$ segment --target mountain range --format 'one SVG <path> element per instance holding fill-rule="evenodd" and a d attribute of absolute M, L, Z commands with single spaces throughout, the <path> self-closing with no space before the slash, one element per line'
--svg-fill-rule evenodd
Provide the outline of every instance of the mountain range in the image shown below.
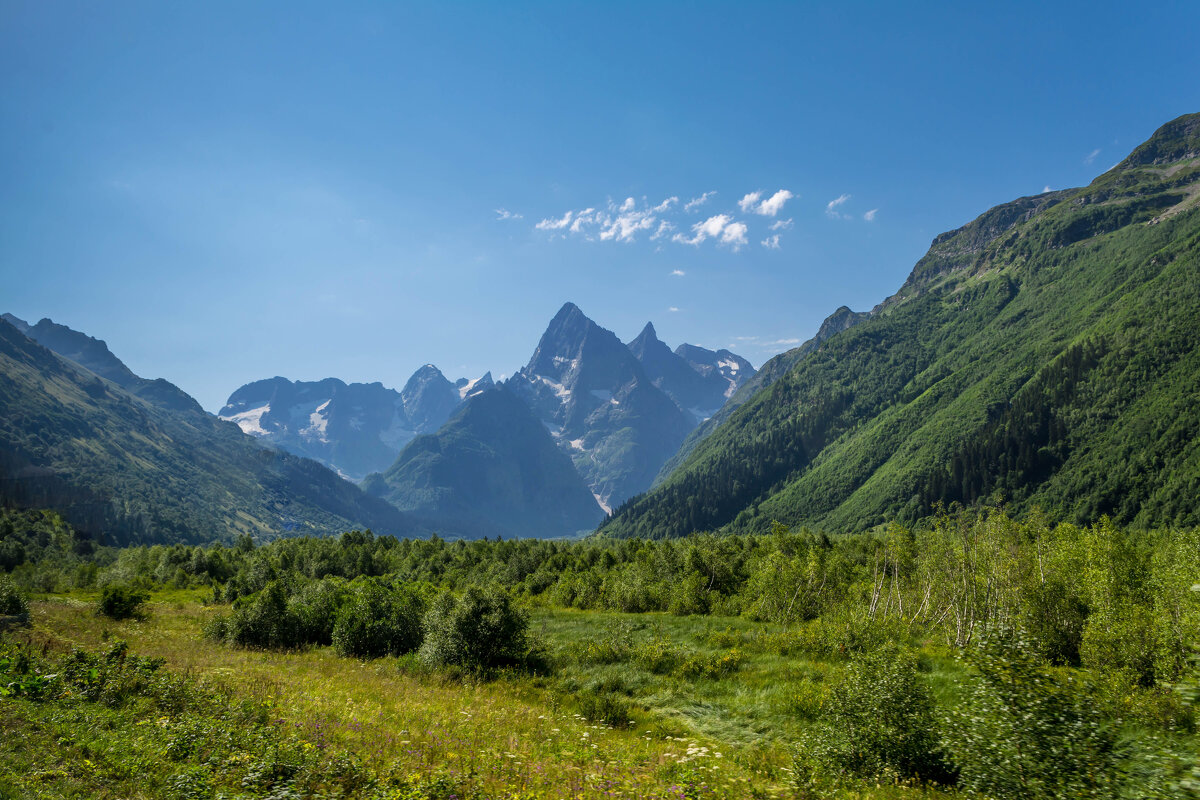
<path fill-rule="evenodd" d="M 1042 193 L 993 208 L 965 226 L 938 236 L 897 293 L 841 331 L 763 366 L 756 391 L 691 441 L 653 490 L 626 503 L 600 529 L 611 536 L 674 536 L 697 530 L 764 531 L 772 520 L 839 531 L 868 528 L 891 519 L 915 519 L 956 504 L 1006 503 L 1012 511 L 1090 523 L 1105 514 L 1132 526 L 1200 525 L 1200 211 L 1200 113 L 1169 122 L 1116 166 L 1083 188 Z"/>
<path fill-rule="evenodd" d="M 77 529 L 106 544 L 225 541 L 240 533 L 259 539 L 297 533 L 329 535 L 357 527 L 404 536 L 422 532 L 419 527 L 389 504 L 370 496 L 316 462 L 267 447 L 235 426 L 204 412 L 195 401 L 169 382 L 136 377 L 102 342 L 45 319 L 32 326 L 8 314 L 0 324 L 0 502 L 8 506 L 56 509 Z"/>
<path fill-rule="evenodd" d="M 528 363 L 502 385 L 524 408 L 489 397 L 486 411 L 462 415 L 474 398 L 499 388 L 488 374 L 479 380 L 450 383 L 434 365 L 422 366 L 399 393 L 380 384 L 348 384 L 333 378 L 306 384 L 276 377 L 236 389 L 218 415 L 252 434 L 294 453 L 314 458 L 402 509 L 417 514 L 429 524 L 461 532 L 470 526 L 518 535 L 565 535 L 591 529 L 610 507 L 645 489 L 693 428 L 712 415 L 756 373 L 749 361 L 730 352 L 683 344 L 674 351 L 659 340 L 651 323 L 628 345 L 586 316 L 576 305 L 567 302 L 551 320 Z M 573 489 L 557 495 L 533 492 L 514 509 L 515 498 L 500 495 L 498 482 L 469 486 L 463 475 L 482 474 L 475 458 L 486 451 L 491 469 L 502 463 L 516 475 L 548 475 L 552 461 L 574 473 L 565 483 L 584 485 L 593 499 L 582 510 Z M 546 443 L 560 451 L 565 460 L 547 458 Z M 507 427 L 522 431 L 523 439 L 508 434 Z M 541 423 L 536 429 L 526 424 L 530 418 Z"/>
<path fill-rule="evenodd" d="M 399 393 L 378 383 L 346 383 L 333 377 L 313 382 L 295 382 L 279 377 L 252 382 L 235 390 L 217 416 L 235 423 L 246 433 L 265 440 L 292 453 L 315 459 L 353 482 L 390 467 L 406 444 L 419 435 L 434 432 L 445 423 L 467 396 L 493 385 L 490 373 L 476 380 L 461 379 L 453 384 L 434 365 L 426 364 L 413 374 Z"/>

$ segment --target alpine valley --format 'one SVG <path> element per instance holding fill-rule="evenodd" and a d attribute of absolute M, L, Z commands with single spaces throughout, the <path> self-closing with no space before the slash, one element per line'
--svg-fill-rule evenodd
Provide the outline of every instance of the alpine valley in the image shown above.
<path fill-rule="evenodd" d="M 427 363 L 397 391 L 380 384 L 264 379 L 240 387 L 214 418 L 172 383 L 135 376 L 102 342 L 47 319 L 32 325 L 8 314 L 0 326 L 0 496 L 6 506 L 55 508 L 74 526 L 114 541 L 190 542 L 366 527 L 380 533 L 570 537 L 597 529 L 608 536 L 675 537 L 698 531 L 763 532 L 774 522 L 840 531 L 863 531 L 888 521 L 921 519 L 943 507 L 1003 503 L 1013 512 L 1086 523 L 1105 515 L 1133 527 L 1200 524 L 1200 188 L 1200 114 L 1172 121 L 1088 186 L 1019 198 L 937 238 L 897 292 L 870 311 L 835 310 L 811 340 L 768 361 L 759 371 L 733 352 L 663 344 L 651 323 L 627 344 L 568 302 L 554 315 L 526 365 L 500 383 L 489 375 L 453 382 Z"/>

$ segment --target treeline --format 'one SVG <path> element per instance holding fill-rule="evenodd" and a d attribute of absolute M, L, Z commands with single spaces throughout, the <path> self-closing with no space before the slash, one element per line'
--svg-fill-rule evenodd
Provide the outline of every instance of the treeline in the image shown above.
<path fill-rule="evenodd" d="M 1200 635 L 1200 597 L 1188 591 L 1200 578 L 1200 529 L 1129 531 L 1104 520 L 1090 526 L 1051 525 L 1036 515 L 1020 522 L 995 509 L 975 514 L 942 514 L 914 527 L 893 524 L 869 534 L 832 537 L 775 525 L 771 534 L 754 536 L 697 535 L 676 540 L 490 541 L 399 540 L 354 530 L 336 538 L 281 539 L 259 547 L 245 537 L 235 546 L 156 546 L 86 552 L 51 515 L 37 516 L 40 532 L 17 534 L 11 516 L 0 524 L 0 553 L 13 553 L 15 540 L 37 561 L 4 565 L 18 584 L 40 591 L 118 584 L 140 587 L 208 587 L 213 601 L 235 604 L 235 616 L 259 608 L 262 618 L 283 619 L 283 632 L 259 636 L 241 631 L 234 617 L 225 633 L 234 642 L 286 645 L 332 643 L 338 619 L 331 610 L 354 606 L 363 621 L 395 617 L 422 617 L 439 593 L 496 588 L 527 605 L 634 612 L 735 615 L 781 624 L 805 635 L 844 638 L 869 629 L 895 629 L 966 648 L 983 628 L 1006 624 L 1028 630 L 1050 662 L 1118 672 L 1145 687 L 1177 678 Z M 405 647 L 388 645 L 382 652 L 398 652 Z"/>

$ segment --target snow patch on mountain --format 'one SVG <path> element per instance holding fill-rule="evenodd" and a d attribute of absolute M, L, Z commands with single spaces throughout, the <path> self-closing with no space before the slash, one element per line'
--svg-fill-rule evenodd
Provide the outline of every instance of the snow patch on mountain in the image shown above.
<path fill-rule="evenodd" d="M 328 442 L 326 434 L 328 422 L 327 410 L 332 400 L 326 400 L 315 408 L 308 416 L 309 425 L 301 429 L 301 435 L 310 438 L 316 439 L 322 442 Z"/>
<path fill-rule="evenodd" d="M 261 423 L 262 417 L 270 411 L 270 403 L 263 406 L 228 416 L 223 418 L 236 423 L 244 433 L 262 437 L 268 436 L 270 432 L 262 428 Z"/>

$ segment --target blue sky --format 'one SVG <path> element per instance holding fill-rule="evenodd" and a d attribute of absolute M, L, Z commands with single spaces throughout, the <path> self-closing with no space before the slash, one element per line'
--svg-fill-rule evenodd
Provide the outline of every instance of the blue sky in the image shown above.
<path fill-rule="evenodd" d="M 1170 118 L 1200 110 L 1200 5 L 1193 3 L 866 4 L 562 3 L 325 4 L 4 2 L 0 14 L 0 308 L 32 321 L 47 316 L 103 339 L 140 375 L 169 378 L 214 410 L 241 383 L 278 374 L 295 379 L 339 378 L 399 387 L 420 364 L 433 361 L 450 377 L 510 373 L 526 362 L 548 320 L 567 299 L 627 341 L 652 319 L 663 340 L 732 348 L 756 364 L 810 336 L 835 307 L 868 309 L 898 288 L 934 236 L 1014 197 L 1090 182 Z"/>

